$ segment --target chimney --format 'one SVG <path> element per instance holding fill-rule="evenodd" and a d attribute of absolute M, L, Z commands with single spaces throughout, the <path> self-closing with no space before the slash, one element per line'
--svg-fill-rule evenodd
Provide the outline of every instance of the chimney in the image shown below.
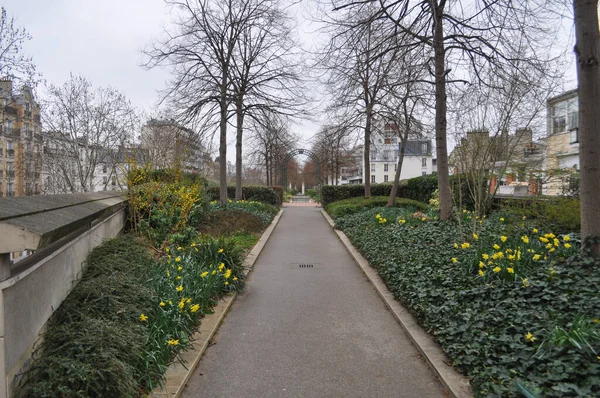
<path fill-rule="evenodd" d="M 12 98 L 12 82 L 10 79 L 6 78 L 2 78 L 1 80 L 0 78 L 0 97 L 7 98 Z"/>

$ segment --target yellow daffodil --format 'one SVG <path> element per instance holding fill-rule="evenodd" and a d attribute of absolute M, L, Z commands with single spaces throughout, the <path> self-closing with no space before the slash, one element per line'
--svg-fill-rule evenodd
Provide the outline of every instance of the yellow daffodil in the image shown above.
<path fill-rule="evenodd" d="M 236 277 L 235 277 L 231 280 L 236 281 L 239 279 Z"/>
<path fill-rule="evenodd" d="M 175 258 L 175 262 L 180 262 L 181 260 L 181 256 L 180 258 L 179 256 Z"/>
<path fill-rule="evenodd" d="M 185 305 L 185 301 L 183 300 L 181 301 L 180 301 L 178 305 L 179 309 L 183 309 Z"/>
<path fill-rule="evenodd" d="M 488 260 L 489 258 L 489 254 L 485 253 L 483 255 L 482 253 L 482 257 L 484 260 Z"/>
<path fill-rule="evenodd" d="M 567 243 L 566 244 L 565 242 L 564 247 L 568 249 L 572 247 L 571 244 Z"/>
<path fill-rule="evenodd" d="M 425 221 L 426 221 L 426 219 L 428 218 L 424 217 L 420 220 Z"/>
<path fill-rule="evenodd" d="M 176 280 L 180 280 L 181 278 L 182 277 L 178 275 L 176 278 Z"/>
<path fill-rule="evenodd" d="M 482 277 L 486 274 L 485 273 L 484 271 L 480 269 L 479 272 L 478 272 L 481 277 Z"/>
<path fill-rule="evenodd" d="M 548 243 L 549 241 L 546 237 L 540 236 L 539 238 L 540 242 L 544 243 Z"/>
<path fill-rule="evenodd" d="M 501 247 L 497 244 L 494 244 L 493 247 L 495 250 L 499 250 L 500 248 Z"/>
<path fill-rule="evenodd" d="M 159 304 L 159 306 L 163 307 L 167 304 L 165 302 L 161 301 Z"/>
<path fill-rule="evenodd" d="M 501 236 L 500 239 L 503 243 L 504 242 L 507 240 L 507 237 L 505 236 Z"/>
<path fill-rule="evenodd" d="M 502 216 L 499 220 L 502 222 L 506 221 L 505 220 Z"/>
<path fill-rule="evenodd" d="M 497 252 L 496 255 L 497 253 L 497 258 L 501 259 L 504 258 L 504 253 L 502 252 Z"/>
<path fill-rule="evenodd" d="M 229 284 L 229 283 L 227 280 L 225 283 L 225 286 L 228 286 Z"/>
<path fill-rule="evenodd" d="M 508 269 L 507 267 L 507 272 L 511 274 L 514 274 L 514 268 L 510 267 Z"/>
<path fill-rule="evenodd" d="M 224 249 L 220 248 L 218 251 L 218 253 L 223 253 Z"/>
<path fill-rule="evenodd" d="M 516 257 L 515 255 L 509 255 L 507 256 L 509 261 L 514 261 Z"/>
<path fill-rule="evenodd" d="M 211 274 L 211 275 L 215 276 L 213 275 L 216 275 L 217 271 L 215 270 L 213 270 Z"/>
<path fill-rule="evenodd" d="M 178 245 L 177 250 L 182 250 L 182 248 L 183 247 L 179 246 Z"/>
<path fill-rule="evenodd" d="M 529 243 L 529 237 L 527 236 L 522 236 L 521 238 L 524 243 L 527 244 Z"/>
<path fill-rule="evenodd" d="M 524 278 L 522 282 L 523 286 L 523 287 L 527 287 L 529 286 L 528 279 L 526 278 Z"/>
<path fill-rule="evenodd" d="M 529 331 L 525 336 L 526 340 L 533 342 L 536 340 L 536 336 L 535 338 Z"/>
<path fill-rule="evenodd" d="M 458 243 L 454 243 L 454 248 L 457 248 L 458 250 L 459 246 Z"/>
<path fill-rule="evenodd" d="M 471 243 L 465 242 L 461 244 L 461 247 L 464 249 L 470 248 L 471 245 L 469 244 Z"/>
<path fill-rule="evenodd" d="M 453 258 L 450 260 L 454 263 L 457 263 L 458 262 L 457 258 Z"/>
<path fill-rule="evenodd" d="M 184 289 L 182 285 L 180 285 L 176 287 L 176 291 L 183 291 L 183 289 Z"/>
<path fill-rule="evenodd" d="M 499 273 L 501 270 L 501 268 L 497 266 L 492 270 L 496 273 Z"/>
<path fill-rule="evenodd" d="M 142 313 L 139 317 L 140 321 L 147 321 L 148 319 L 148 317 L 144 314 Z"/>
<path fill-rule="evenodd" d="M 523 215 L 522 220 L 526 220 L 526 216 L 524 216 Z"/>
<path fill-rule="evenodd" d="M 556 250 L 554 247 L 550 249 L 549 252 L 550 253 L 552 253 L 556 251 Z"/>
<path fill-rule="evenodd" d="M 169 252 L 169 248 L 167 246 L 165 249 L 165 252 L 169 253 L 167 252 Z"/>
<path fill-rule="evenodd" d="M 181 271 L 183 269 L 180 265 L 177 269 L 179 271 Z"/>
<path fill-rule="evenodd" d="M 200 305 L 199 304 L 195 304 L 191 306 L 190 307 L 190 311 L 193 313 L 197 312 L 200 308 Z"/>
<path fill-rule="evenodd" d="M 231 272 L 231 269 L 229 269 L 227 270 L 226 271 L 224 275 L 225 279 L 226 279 L 230 278 L 232 270 Z"/>
<path fill-rule="evenodd" d="M 568 235 L 564 235 L 566 236 L 563 236 L 563 241 L 567 242 L 570 241 L 570 237 Z"/>
<path fill-rule="evenodd" d="M 170 346 L 175 346 L 179 345 L 179 340 L 173 339 L 171 339 L 167 341 L 167 344 Z"/>
<path fill-rule="evenodd" d="M 189 246 L 193 247 L 196 247 L 196 243 L 193 243 Z"/>
<path fill-rule="evenodd" d="M 225 264 L 224 263 L 220 263 L 219 267 L 218 268 L 219 272 L 222 272 L 225 267 Z"/>
<path fill-rule="evenodd" d="M 473 239 L 478 240 L 479 236 L 478 238 L 478 235 L 475 233 L 472 234 L 473 238 Z"/>
<path fill-rule="evenodd" d="M 553 242 L 554 244 L 554 246 L 558 247 L 560 243 L 558 239 L 554 238 Z"/>
<path fill-rule="evenodd" d="M 467 210 L 465 209 L 463 209 L 463 213 L 467 213 Z"/>
<path fill-rule="evenodd" d="M 485 265 L 481 260 L 479 263 L 479 268 L 484 268 L 485 266 Z"/>
<path fill-rule="evenodd" d="M 406 223 L 406 220 L 402 219 L 401 220 L 400 218 L 399 223 L 404 224 Z"/>
<path fill-rule="evenodd" d="M 206 271 L 202 273 L 201 273 L 200 277 L 201 275 L 201 279 L 202 278 L 206 277 L 209 273 Z"/>
<path fill-rule="evenodd" d="M 545 247 L 547 249 L 552 249 L 553 247 L 552 243 L 548 243 Z"/>
<path fill-rule="evenodd" d="M 532 232 L 534 233 L 538 233 L 539 232 L 537 228 L 533 228 Z"/>

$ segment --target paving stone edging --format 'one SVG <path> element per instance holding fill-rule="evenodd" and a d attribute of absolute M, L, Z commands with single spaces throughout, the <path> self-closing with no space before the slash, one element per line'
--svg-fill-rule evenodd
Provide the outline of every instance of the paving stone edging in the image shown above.
<path fill-rule="evenodd" d="M 182 353 L 182 358 L 186 366 L 182 365 L 179 361 L 173 362 L 168 368 L 166 374 L 166 380 L 162 389 L 158 387 L 148 396 L 155 398 L 178 398 L 182 393 L 188 381 L 208 346 L 210 341 L 218 329 L 224 318 L 237 296 L 237 292 L 232 295 L 223 297 L 214 309 L 214 313 L 206 316 L 202 319 L 199 331 L 194 334 L 193 339 L 193 349 Z M 284 210 L 282 208 L 261 236 L 259 240 L 244 260 L 245 273 L 246 275 L 252 270 L 253 266 L 277 224 Z"/>
<path fill-rule="evenodd" d="M 452 397 L 457 398 L 472 398 L 473 394 L 468 378 L 449 365 L 450 361 L 439 346 L 417 323 L 413 315 L 396 300 L 393 294 L 389 290 L 377 272 L 352 244 L 344 232 L 334 228 L 334 223 L 330 216 L 323 210 L 320 211 L 330 225 L 362 271 L 372 284 L 379 295 L 410 338 L 414 345 L 424 358 L 437 377 Z"/>

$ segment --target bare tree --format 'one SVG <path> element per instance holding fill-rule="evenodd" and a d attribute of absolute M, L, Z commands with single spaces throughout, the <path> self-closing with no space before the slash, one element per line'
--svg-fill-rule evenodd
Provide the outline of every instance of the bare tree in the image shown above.
<path fill-rule="evenodd" d="M 236 199 L 242 199 L 242 156 L 244 123 L 247 116 L 251 118 L 262 118 L 265 112 L 277 113 L 289 116 L 298 116 L 302 113 L 303 95 L 299 85 L 301 81 L 301 66 L 292 33 L 294 26 L 286 11 L 282 9 L 280 0 L 244 0 L 254 4 L 252 14 L 242 28 L 235 49 L 231 70 L 232 95 L 236 113 Z"/>
<path fill-rule="evenodd" d="M 266 173 L 266 185 L 272 185 L 276 184 L 280 176 L 280 168 L 284 157 L 290 150 L 294 149 L 297 138 L 290 131 L 285 119 L 279 115 L 266 113 L 260 121 L 256 120 L 253 124 L 252 134 L 248 142 L 250 158 L 254 159 L 254 163 L 264 165 Z"/>
<path fill-rule="evenodd" d="M 365 196 L 371 196 L 370 165 L 370 147 L 373 119 L 377 112 L 386 85 L 390 82 L 399 49 L 395 42 L 390 41 L 387 26 L 380 20 L 370 18 L 374 11 L 367 4 L 364 10 L 349 9 L 336 17 L 327 19 L 325 32 L 329 38 L 328 44 L 322 51 L 320 65 L 326 69 L 325 82 L 329 88 L 332 99 L 329 109 L 335 118 L 345 120 L 344 124 L 348 126 L 361 126 L 364 132 L 364 144 Z"/>
<path fill-rule="evenodd" d="M 581 235 L 583 239 L 593 236 L 600 237 L 600 213 L 597 208 L 600 198 L 600 71 L 600 39 L 598 13 L 598 0 L 573 0 L 575 21 L 576 39 L 575 52 L 577 59 L 577 72 L 579 87 L 579 132 L 581 175 L 581 189 L 580 193 L 581 207 Z M 596 257 L 600 256 L 600 243 L 597 238 L 592 244 L 591 251 Z"/>
<path fill-rule="evenodd" d="M 93 89 L 91 82 L 83 76 L 72 76 L 63 86 L 50 85 L 47 89 L 48 95 L 42 105 L 42 121 L 50 133 L 46 145 L 51 147 L 45 160 L 52 178 L 58 179 L 58 190 L 68 192 L 86 192 L 94 190 L 97 168 L 105 165 L 114 173 L 114 162 L 118 150 L 130 142 L 137 125 L 137 114 L 131 103 L 123 95 L 113 88 L 102 88 Z"/>
<path fill-rule="evenodd" d="M 31 39 L 31 35 L 23 28 L 16 26 L 16 21 L 14 17 L 8 18 L 5 7 L 0 7 L 0 77 L 7 77 L 16 82 L 23 82 L 30 86 L 35 83 L 35 66 L 32 58 L 23 54 L 23 44 Z"/>
<path fill-rule="evenodd" d="M 506 55 L 506 50 L 510 48 L 517 39 L 524 37 L 530 51 L 518 62 L 527 62 L 538 63 L 537 53 L 551 48 L 555 35 L 555 23 L 547 8 L 549 0 L 532 0 L 515 2 L 510 0 L 502 0 L 490 2 L 454 3 L 443 0 L 376 0 L 378 10 L 371 13 L 371 17 L 362 21 L 363 25 L 371 24 L 373 19 L 385 18 L 394 24 L 394 36 L 403 35 L 412 38 L 410 43 L 401 42 L 401 47 L 411 47 L 422 45 L 430 51 L 433 65 L 430 82 L 434 85 L 436 94 L 436 115 L 435 120 L 438 178 L 440 205 L 440 219 L 449 220 L 452 214 L 452 203 L 449 180 L 447 144 L 447 84 L 463 80 L 464 70 L 473 70 L 477 79 L 481 79 L 479 72 L 483 66 L 491 63 L 497 66 L 513 64 L 516 60 Z M 357 0 L 349 3 L 333 0 L 334 9 L 339 10 L 353 9 L 357 12 L 373 10 L 375 2 L 368 0 Z"/>
<path fill-rule="evenodd" d="M 180 121 L 197 125 L 200 131 L 211 132 L 218 126 L 219 136 L 219 168 L 220 200 L 222 204 L 227 204 L 227 162 L 223 161 L 227 154 L 227 128 L 231 98 L 231 70 L 233 66 L 233 58 L 240 35 L 246 25 L 252 18 L 257 2 L 238 0 L 213 1 L 209 0 L 168 0 L 167 3 L 172 5 L 178 12 L 179 18 L 172 33 L 167 32 L 167 38 L 157 43 L 145 51 L 149 58 L 146 66 L 150 68 L 160 65 L 172 67 L 173 77 L 165 94 L 165 98 L 171 101 L 173 109 L 178 109 Z"/>

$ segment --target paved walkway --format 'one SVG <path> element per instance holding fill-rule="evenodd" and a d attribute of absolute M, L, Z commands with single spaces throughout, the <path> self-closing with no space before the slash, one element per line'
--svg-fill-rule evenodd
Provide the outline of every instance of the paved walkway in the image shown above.
<path fill-rule="evenodd" d="M 443 390 L 375 291 L 353 261 L 320 213 L 320 209 L 312 207 L 288 207 L 250 274 L 245 293 L 237 298 L 215 338 L 215 344 L 208 349 L 191 378 L 182 396 L 186 398 L 197 397 L 267 398 L 272 397 L 355 397 L 359 398 L 395 397 L 444 397 Z M 312 268 L 298 266 L 298 264 L 313 264 Z"/>

